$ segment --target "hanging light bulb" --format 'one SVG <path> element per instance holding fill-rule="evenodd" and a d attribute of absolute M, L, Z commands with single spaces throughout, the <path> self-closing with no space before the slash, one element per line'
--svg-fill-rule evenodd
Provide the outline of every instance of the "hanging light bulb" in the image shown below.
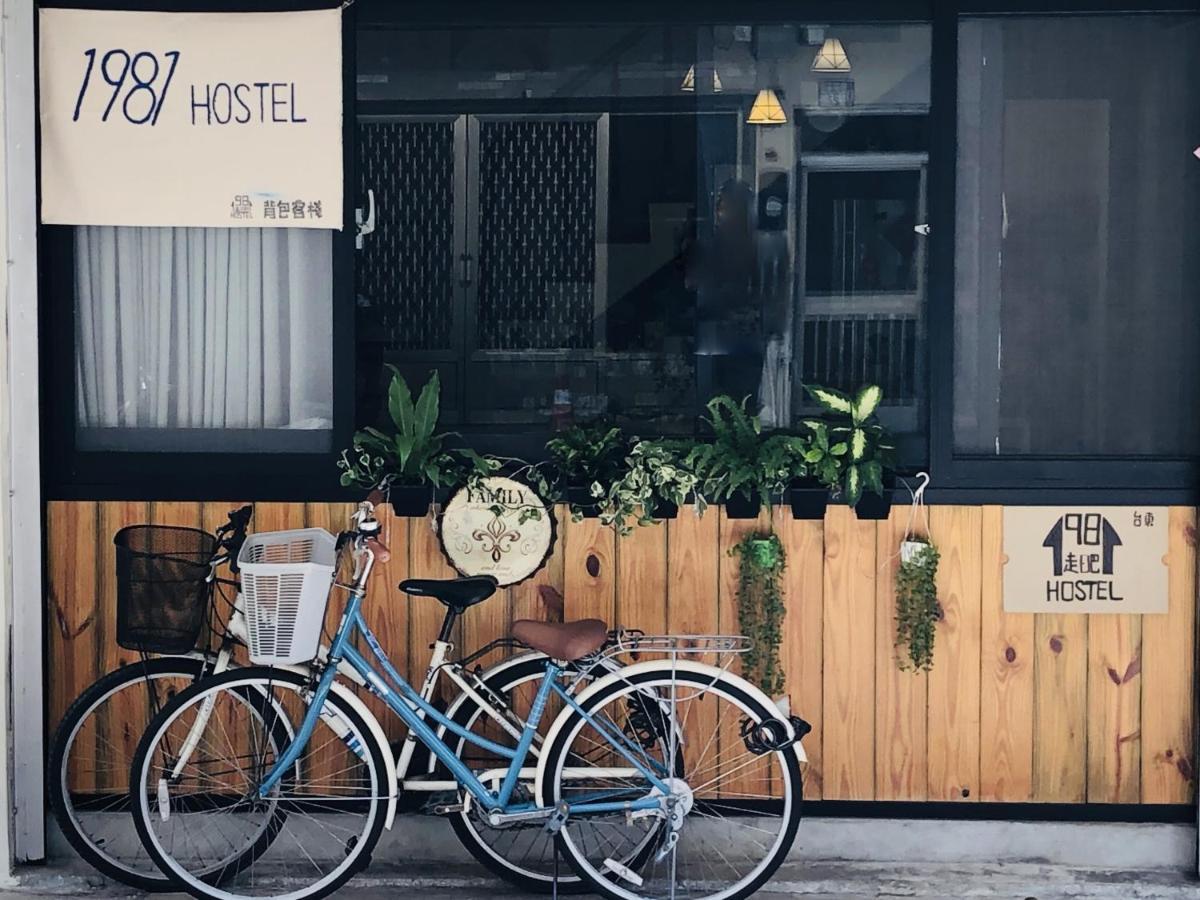
<path fill-rule="evenodd" d="M 748 124 L 763 125 L 779 125 L 788 123 L 787 116 L 774 90 L 768 88 L 759 91 L 746 120 Z"/>
<path fill-rule="evenodd" d="M 819 72 L 849 72 L 851 68 L 851 63 L 840 40 L 836 38 L 826 38 L 816 55 L 811 67 L 812 71 Z"/>

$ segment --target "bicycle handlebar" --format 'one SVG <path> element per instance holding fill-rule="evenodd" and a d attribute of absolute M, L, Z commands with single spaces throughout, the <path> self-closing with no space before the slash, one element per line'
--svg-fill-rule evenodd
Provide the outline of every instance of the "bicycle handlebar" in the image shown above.
<path fill-rule="evenodd" d="M 238 570 L 237 559 L 247 536 L 247 529 L 253 514 L 253 506 L 247 505 L 231 511 L 228 515 L 228 521 L 217 530 L 218 548 L 224 550 L 231 572 L 236 574 Z"/>

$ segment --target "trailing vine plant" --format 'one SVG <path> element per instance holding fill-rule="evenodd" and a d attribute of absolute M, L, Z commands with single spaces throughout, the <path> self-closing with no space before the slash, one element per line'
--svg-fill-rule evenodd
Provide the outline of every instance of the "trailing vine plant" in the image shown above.
<path fill-rule="evenodd" d="M 924 472 L 917 476 L 923 483 L 912 493 L 913 501 L 905 537 L 900 546 L 900 562 L 896 578 L 896 639 L 897 661 L 901 670 L 917 672 L 930 670 L 933 666 L 936 625 L 943 613 L 937 596 L 936 577 L 941 554 L 930 538 L 913 535 L 914 526 L 920 518 L 924 518 L 925 534 L 929 535 L 929 519 L 923 496 L 930 477 Z"/>
<path fill-rule="evenodd" d="M 914 549 L 907 558 L 902 558 L 896 580 L 896 642 L 899 667 L 906 671 L 929 671 L 933 665 L 936 624 L 941 614 L 935 581 L 940 555 L 934 544 L 919 541 L 908 542 Z"/>
<path fill-rule="evenodd" d="M 785 679 L 779 652 L 782 636 L 782 626 L 786 610 L 781 582 L 786 563 L 786 555 L 781 542 L 774 532 L 765 533 L 759 532 L 748 535 L 730 549 L 730 555 L 739 557 L 739 576 L 737 592 L 739 631 L 750 639 L 750 648 L 742 657 L 743 676 L 760 687 L 769 697 L 776 697 L 784 691 Z"/>

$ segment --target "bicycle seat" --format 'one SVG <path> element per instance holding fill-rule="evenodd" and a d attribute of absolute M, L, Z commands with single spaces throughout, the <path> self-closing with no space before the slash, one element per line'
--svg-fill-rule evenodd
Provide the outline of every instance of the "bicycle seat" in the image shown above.
<path fill-rule="evenodd" d="M 483 575 L 451 579 L 408 579 L 400 583 L 399 588 L 409 595 L 434 597 L 449 608 L 459 613 L 487 599 L 497 590 L 498 581 L 490 575 Z"/>
<path fill-rule="evenodd" d="M 599 619 L 585 619 L 566 623 L 550 623 L 531 620 L 518 620 L 514 622 L 511 631 L 512 637 L 531 648 L 543 652 L 553 659 L 573 662 L 600 649 L 608 638 L 608 625 Z"/>

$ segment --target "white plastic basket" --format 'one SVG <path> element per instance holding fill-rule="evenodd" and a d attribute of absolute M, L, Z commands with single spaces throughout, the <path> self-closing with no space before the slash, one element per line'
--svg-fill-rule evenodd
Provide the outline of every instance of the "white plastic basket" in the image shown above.
<path fill-rule="evenodd" d="M 317 655 L 329 595 L 336 563 L 336 538 L 323 528 L 251 534 L 243 545 L 238 560 L 246 617 L 250 660 L 257 664 L 284 664 L 306 662 Z"/>

